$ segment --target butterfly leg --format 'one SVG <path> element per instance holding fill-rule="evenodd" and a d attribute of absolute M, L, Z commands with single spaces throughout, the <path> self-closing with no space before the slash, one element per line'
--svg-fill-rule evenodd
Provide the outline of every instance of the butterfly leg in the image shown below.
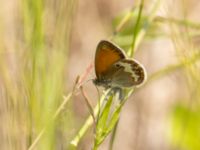
<path fill-rule="evenodd" d="M 121 101 L 122 99 L 123 101 L 125 94 L 124 96 L 124 92 L 122 88 L 116 87 L 114 88 L 112 88 L 113 93 L 117 96 L 116 98 Z"/>
<path fill-rule="evenodd" d="M 109 88 L 106 88 L 105 91 L 109 90 L 109 91 L 105 97 L 105 101 L 107 101 L 108 100 L 110 96 L 114 96 L 114 94 L 115 94 L 113 90 Z"/>

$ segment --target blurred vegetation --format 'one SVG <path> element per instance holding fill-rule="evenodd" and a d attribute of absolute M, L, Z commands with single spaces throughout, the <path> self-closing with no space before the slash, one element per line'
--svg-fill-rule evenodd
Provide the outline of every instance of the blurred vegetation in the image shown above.
<path fill-rule="evenodd" d="M 77 1 L 69 0 L 50 0 L 46 1 L 36 0 L 20 0 L 15 11 L 17 18 L 13 27 L 15 29 L 14 40 L 10 49 L 2 42 L 0 44 L 0 118 L 2 122 L 0 129 L 0 149 L 37 149 L 41 150 L 62 149 L 77 149 L 79 143 L 83 138 L 87 130 L 91 128 L 94 119 L 91 115 L 83 125 L 79 125 L 73 113 L 73 108 L 70 104 L 66 105 L 73 96 L 73 90 L 68 90 L 67 70 L 70 39 L 74 14 L 76 11 Z M 187 19 L 185 15 L 181 18 L 165 17 L 159 17 L 156 13 L 160 5 L 160 0 L 157 0 L 149 12 L 143 7 L 148 8 L 144 1 L 140 1 L 132 10 L 125 12 L 118 16 L 113 20 L 113 28 L 114 34 L 110 39 L 122 47 L 123 47 L 129 56 L 132 57 L 142 42 L 146 40 L 154 40 L 162 37 L 171 38 L 177 55 L 177 62 L 159 70 L 149 75 L 148 79 L 143 87 L 152 82 L 170 74 L 176 73 L 184 79 L 184 84 L 183 93 L 172 107 L 169 116 L 170 127 L 169 144 L 170 149 L 199 150 L 200 146 L 200 65 L 199 67 L 200 54 L 199 45 L 195 45 L 194 39 L 199 36 L 200 24 Z M 92 111 L 97 119 L 95 124 L 94 141 L 94 149 L 97 149 L 110 133 L 114 135 L 110 143 L 110 148 L 112 148 L 116 129 L 122 106 L 133 92 L 137 91 L 138 89 L 126 91 L 126 96 L 124 101 L 116 106 L 113 111 L 112 104 L 116 97 L 112 94 L 102 108 L 98 108 L 106 98 L 108 93 L 102 95 L 96 107 Z M 6 35 L 4 28 L 0 19 L 0 31 L 1 35 Z M 79 126 L 83 126 L 77 134 L 76 132 Z M 168 32 L 161 29 L 168 26 Z M 4 37 L 0 36 L 0 40 L 4 42 Z M 98 113 L 101 109 L 101 114 Z"/>
<path fill-rule="evenodd" d="M 46 126 L 45 133 L 35 147 L 37 149 L 61 149 L 67 146 L 66 142 L 70 135 L 65 135 L 64 133 L 70 125 L 71 120 L 62 119 L 62 115 L 56 122 L 52 117 L 63 100 L 63 96 L 66 91 L 66 74 L 68 54 L 72 21 L 76 2 L 71 0 L 63 1 L 20 0 L 16 12 L 17 19 L 13 27 L 16 32 L 14 33 L 15 39 L 13 45 L 14 49 L 8 51 L 1 41 L 0 69 L 1 89 L 1 113 L 4 118 L 0 118 L 4 123 L 0 133 L 2 137 L 0 149 L 31 149 L 35 139 L 40 134 L 44 127 Z M 2 25 L 1 31 L 4 30 Z M 69 115 L 64 116 L 68 117 Z"/>

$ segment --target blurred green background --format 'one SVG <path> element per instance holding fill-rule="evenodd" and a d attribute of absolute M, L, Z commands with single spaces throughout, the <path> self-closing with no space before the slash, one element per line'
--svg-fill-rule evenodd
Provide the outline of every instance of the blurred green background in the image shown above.
<path fill-rule="evenodd" d="M 28 149 L 47 150 L 70 150 L 70 142 L 83 124 L 89 114 L 88 109 L 79 91 L 68 99 L 78 75 L 82 75 L 93 61 L 97 43 L 103 39 L 111 39 L 126 51 L 130 49 L 134 34 L 134 30 L 141 1 L 137 0 L 110 1 L 104 0 L 86 0 L 82 1 L 74 0 L 1 0 L 0 19 L 0 120 L 0 150 L 24 150 Z M 147 71 L 148 78 L 145 84 L 134 92 L 125 105 L 122 111 L 113 150 L 200 150 L 200 30 L 200 0 L 145 0 L 137 35 L 139 40 L 134 43 L 138 47 L 133 57 L 144 65 Z M 91 149 L 93 142 L 93 131 L 91 128 L 81 141 L 77 149 L 84 150 Z M 97 103 L 98 94 L 92 82 L 88 82 L 84 87 L 85 91 L 89 97 L 93 106 Z M 101 150 L 108 149 L 109 136 L 100 147 Z M 95 78 L 93 69 L 88 79 Z"/>

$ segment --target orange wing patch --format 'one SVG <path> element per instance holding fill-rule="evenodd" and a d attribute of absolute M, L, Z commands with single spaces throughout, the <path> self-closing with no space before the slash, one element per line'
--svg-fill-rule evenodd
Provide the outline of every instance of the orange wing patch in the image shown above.
<path fill-rule="evenodd" d="M 101 41 L 98 46 L 97 49 L 95 60 L 95 65 L 96 75 L 99 76 L 103 73 L 106 72 L 109 67 L 117 61 L 122 59 L 126 57 L 125 56 L 121 50 L 117 47 L 111 43 L 109 43 L 106 41 Z"/>

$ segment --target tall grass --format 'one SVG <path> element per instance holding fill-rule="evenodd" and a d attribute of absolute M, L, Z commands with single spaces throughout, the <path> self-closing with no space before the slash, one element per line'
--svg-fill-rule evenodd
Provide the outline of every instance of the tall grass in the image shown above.
<path fill-rule="evenodd" d="M 0 118 L 1 122 L 0 129 L 0 149 L 14 149 L 18 150 L 29 149 L 49 150 L 54 149 L 77 149 L 87 130 L 94 130 L 93 143 L 93 150 L 98 149 L 107 137 L 112 133 L 110 144 L 110 149 L 113 149 L 119 118 L 124 105 L 130 96 L 139 89 L 124 90 L 125 94 L 124 100 L 118 102 L 118 97 L 110 93 L 110 89 L 104 92 L 97 101 L 97 106 L 93 109 L 88 102 L 88 106 L 91 114 L 77 133 L 73 132 L 76 127 L 72 122 L 76 119 L 72 114 L 72 107 L 66 105 L 73 97 L 74 92 L 79 89 L 80 80 L 75 81 L 74 89 L 68 91 L 67 69 L 70 38 L 72 27 L 73 17 L 77 5 L 77 1 L 69 0 L 51 0 L 47 1 L 35 0 L 20 0 L 18 5 L 16 5 L 13 27 L 14 31 L 14 41 L 5 41 L 4 35 L 8 32 L 3 25 L 4 21 L 0 19 L 0 40 L 5 42 L 0 42 Z M 147 8 L 146 1 L 142 0 L 133 9 L 120 16 L 116 17 L 113 23 L 115 34 L 110 36 L 110 39 L 124 48 L 127 54 L 132 58 L 137 51 L 139 45 L 147 39 L 155 40 L 160 37 L 157 26 L 169 26 L 170 33 L 162 33 L 162 35 L 172 40 L 177 56 L 177 62 L 159 70 L 149 75 L 147 80 L 141 88 L 160 78 L 176 71 L 184 80 L 187 94 L 182 96 L 172 108 L 170 113 L 172 134 L 170 136 L 170 148 L 178 147 L 180 149 L 187 149 L 196 150 L 200 149 L 199 141 L 200 137 L 199 130 L 200 120 L 199 116 L 200 108 L 199 104 L 200 98 L 200 74 L 199 62 L 200 58 L 199 45 L 195 45 L 193 41 L 193 37 L 200 28 L 198 23 L 188 20 L 186 16 L 182 18 L 164 17 L 158 17 L 156 13 L 160 6 L 160 0 L 155 1 L 151 10 L 147 11 L 143 8 Z M 87 100 L 86 94 L 82 96 Z M 113 107 L 113 103 L 117 104 Z M 93 129 L 92 125 L 96 126 Z"/>
<path fill-rule="evenodd" d="M 67 129 L 69 123 L 65 120 L 62 124 L 58 124 L 59 121 L 52 118 L 59 106 L 64 101 L 63 96 L 66 91 L 66 78 L 68 53 L 71 29 L 72 22 L 76 1 L 66 0 L 68 1 L 61 1 L 21 0 L 17 8 L 14 28 L 15 32 L 15 41 L 9 43 L 15 43 L 11 46 L 15 49 L 6 49 L 7 45 L 1 42 L 1 61 L 0 66 L 1 92 L 0 96 L 1 102 L 1 113 L 2 127 L 0 132 L 2 139 L 0 143 L 0 149 L 30 149 L 38 135 L 43 131 L 46 133 L 43 136 L 35 146 L 36 149 L 57 149 L 68 145 L 61 141 L 68 139 L 60 132 Z M 62 128 L 64 125 L 66 128 Z"/>

